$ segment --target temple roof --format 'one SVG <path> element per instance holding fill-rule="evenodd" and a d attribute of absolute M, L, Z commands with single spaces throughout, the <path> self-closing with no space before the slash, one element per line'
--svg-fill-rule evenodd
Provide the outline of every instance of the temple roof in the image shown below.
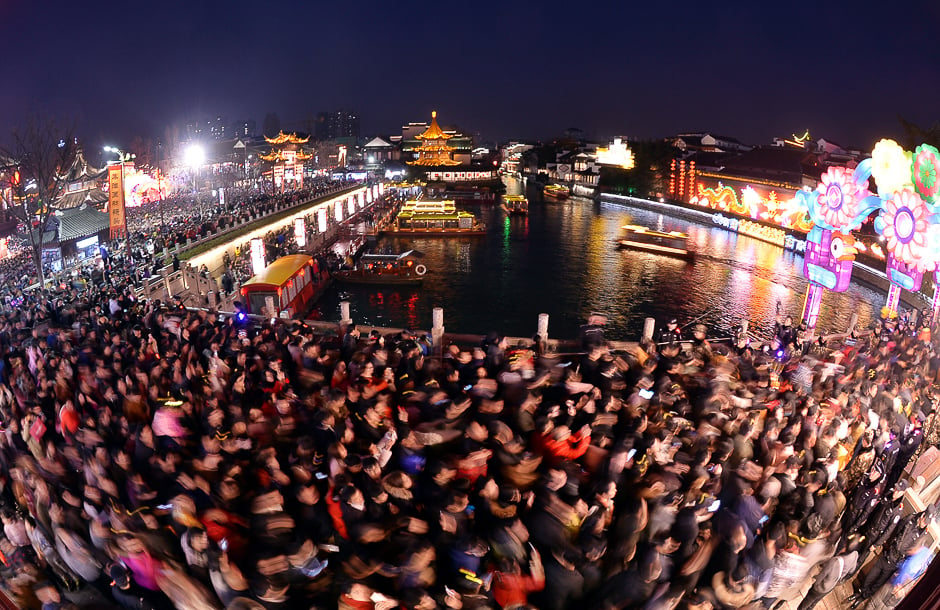
<path fill-rule="evenodd" d="M 281 130 L 278 135 L 272 138 L 265 136 L 265 140 L 271 145 L 292 144 L 303 144 L 309 142 L 310 136 L 303 138 L 300 137 L 295 133 L 286 134 Z"/>
<path fill-rule="evenodd" d="M 393 145 L 379 137 L 375 137 L 367 143 L 364 147 L 367 148 L 383 148 L 390 147 Z"/>
<path fill-rule="evenodd" d="M 87 205 L 83 205 L 60 214 L 55 214 L 59 222 L 58 238 L 60 242 L 87 237 L 98 233 L 110 227 L 110 218 L 108 214 Z"/>
<path fill-rule="evenodd" d="M 425 140 L 436 139 L 449 139 L 453 137 L 453 135 L 446 134 L 439 126 L 436 120 L 436 111 L 432 111 L 432 121 L 426 130 L 422 133 L 414 137 Z"/>
<path fill-rule="evenodd" d="M 56 202 L 55 208 L 64 210 L 78 207 L 83 204 L 87 203 L 93 206 L 104 203 L 108 200 L 107 194 L 99 188 L 90 188 L 86 189 L 64 193 Z"/>
<path fill-rule="evenodd" d="M 95 168 L 88 163 L 84 156 L 82 148 L 78 148 L 76 152 L 71 165 L 62 177 L 67 182 L 72 182 L 81 180 L 94 179 L 103 175 L 107 170 Z"/>
<path fill-rule="evenodd" d="M 285 161 L 286 156 L 283 151 L 274 149 L 271 153 L 266 155 L 262 154 L 259 154 L 259 158 L 265 161 L 274 162 L 278 162 Z M 294 155 L 296 160 L 305 161 L 313 157 L 312 153 L 308 153 L 301 150 L 297 150 Z"/>
<path fill-rule="evenodd" d="M 108 213 L 99 211 L 87 203 L 79 206 L 68 210 L 56 211 L 49 219 L 49 223 L 43 237 L 44 247 L 48 248 L 64 242 L 80 239 L 94 235 L 109 228 L 110 220 Z"/>
<path fill-rule="evenodd" d="M 461 165 L 461 162 L 448 157 L 423 157 L 412 161 L 408 161 L 408 165 L 431 166 L 454 166 Z"/>

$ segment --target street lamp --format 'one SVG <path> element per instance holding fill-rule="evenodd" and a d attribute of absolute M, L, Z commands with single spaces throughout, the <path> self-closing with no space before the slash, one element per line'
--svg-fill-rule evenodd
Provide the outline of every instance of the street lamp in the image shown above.
<path fill-rule="evenodd" d="M 122 163 L 128 162 L 136 158 L 135 154 L 126 153 L 118 148 L 110 146 L 104 146 L 103 149 L 105 152 L 117 154 L 119 161 Z"/>
<path fill-rule="evenodd" d="M 184 163 L 191 168 L 193 177 L 194 193 L 198 191 L 196 181 L 196 173 L 198 169 L 205 161 L 205 151 L 199 144 L 192 144 L 184 151 Z"/>

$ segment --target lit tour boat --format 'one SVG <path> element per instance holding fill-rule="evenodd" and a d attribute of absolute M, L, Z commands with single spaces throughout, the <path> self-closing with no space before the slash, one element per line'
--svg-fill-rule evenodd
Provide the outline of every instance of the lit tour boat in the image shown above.
<path fill-rule="evenodd" d="M 426 266 L 418 261 L 423 256 L 413 249 L 399 254 L 389 254 L 367 253 L 362 255 L 354 268 L 336 271 L 332 273 L 334 280 L 345 283 L 356 284 L 387 285 L 418 285 L 422 282 L 427 271 Z"/>
<path fill-rule="evenodd" d="M 545 196 L 557 199 L 567 199 L 570 195 L 570 188 L 564 185 L 551 184 L 544 186 L 543 193 Z"/>
<path fill-rule="evenodd" d="M 385 232 L 390 234 L 403 235 L 412 235 L 424 237 L 445 236 L 473 236 L 484 235 L 486 231 L 485 226 L 470 212 L 463 210 L 458 210 L 453 200 L 418 200 L 405 203 Z"/>
<path fill-rule="evenodd" d="M 526 215 L 528 212 L 528 201 L 526 197 L 521 195 L 503 195 L 503 206 L 507 213 L 515 215 Z"/>
<path fill-rule="evenodd" d="M 652 230 L 646 227 L 635 225 L 626 225 L 622 227 L 623 235 L 617 240 L 620 248 L 640 250 L 653 253 L 675 256 L 690 259 L 694 258 L 694 253 L 688 249 L 688 235 L 679 231 L 663 232 Z"/>
<path fill-rule="evenodd" d="M 265 267 L 261 272 L 242 284 L 241 293 L 248 313 L 260 315 L 282 315 L 289 318 L 301 315 L 311 306 L 321 286 L 320 272 L 316 259 L 308 255 L 296 254 L 281 257 Z"/>

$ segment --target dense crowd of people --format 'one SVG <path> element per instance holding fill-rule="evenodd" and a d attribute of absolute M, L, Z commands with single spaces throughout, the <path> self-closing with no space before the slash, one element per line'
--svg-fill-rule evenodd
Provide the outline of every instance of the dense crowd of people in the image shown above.
<path fill-rule="evenodd" d="M 840 583 L 856 579 L 855 603 L 894 604 L 932 558 L 925 534 L 934 510 L 906 513 L 901 500 L 911 480 L 904 471 L 915 456 L 938 443 L 935 408 L 940 358 L 928 327 L 886 318 L 875 331 L 834 350 L 799 343 L 782 320 L 771 346 L 751 346 L 744 334 L 731 346 L 711 344 L 697 325 L 688 344 L 677 327 L 662 345 L 645 341 L 634 353 L 611 353 L 599 322 L 582 328 L 582 355 L 562 359 L 542 352 L 540 344 L 512 347 L 494 332 L 477 345 L 431 346 L 427 338 L 405 331 L 386 336 L 349 327 L 339 336 L 323 335 L 297 322 L 259 326 L 182 309 L 178 303 L 136 302 L 130 290 L 91 291 L 55 302 L 39 294 L 31 304 L 0 315 L 0 520 L 0 574 L 19 607 L 55 610 L 81 601 L 87 607 L 162 608 L 573 608 L 733 608 L 789 602 L 808 610 Z"/>
<path fill-rule="evenodd" d="M 171 249 L 177 244 L 185 244 L 187 240 L 196 240 L 217 232 L 220 226 L 231 226 L 245 221 L 252 215 L 266 215 L 281 207 L 290 206 L 312 198 L 323 196 L 346 186 L 345 182 L 326 179 L 319 179 L 305 182 L 304 188 L 281 193 L 271 194 L 258 189 L 226 189 L 222 200 L 218 194 L 204 193 L 197 195 L 176 195 L 160 201 L 128 209 L 128 225 L 134 237 L 134 243 L 146 243 L 148 239 L 155 240 L 156 250 L 162 250 L 164 246 Z"/>
<path fill-rule="evenodd" d="M 128 261 L 126 244 L 121 240 L 112 241 L 106 251 L 111 260 L 105 262 L 109 272 L 113 272 L 121 282 L 139 283 L 170 262 L 163 257 L 164 248 L 172 249 L 177 245 L 209 236 L 249 219 L 251 215 L 267 215 L 280 208 L 325 195 L 347 186 L 346 182 L 324 179 L 308 180 L 304 189 L 275 194 L 266 193 L 258 189 L 227 188 L 223 204 L 217 193 L 177 194 L 166 199 L 127 209 L 127 218 L 132 237 L 131 260 Z M 26 235 L 18 233 L 9 237 L 8 246 L 11 255 L 0 261 L 0 296 L 9 301 L 22 298 L 28 288 L 38 284 L 38 277 Z M 57 283 L 71 285 L 99 284 L 105 280 L 104 271 L 97 256 L 82 260 L 66 260 L 64 271 L 56 271 L 50 261 L 43 266 L 46 279 L 57 277 Z"/>

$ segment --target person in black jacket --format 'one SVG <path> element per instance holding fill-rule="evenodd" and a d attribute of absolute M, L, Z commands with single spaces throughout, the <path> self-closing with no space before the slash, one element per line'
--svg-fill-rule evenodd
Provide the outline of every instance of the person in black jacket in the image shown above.
<path fill-rule="evenodd" d="M 886 541 L 882 552 L 866 576 L 857 593 L 849 597 L 846 601 L 851 601 L 853 609 L 858 607 L 876 593 L 888 580 L 894 573 L 903 560 L 917 548 L 933 516 L 927 510 L 901 519 L 895 530 L 895 535 Z"/>
<path fill-rule="evenodd" d="M 123 608 L 130 610 L 162 610 L 170 607 L 168 600 L 159 598 L 151 591 L 140 586 L 131 579 L 130 571 L 119 563 L 114 563 L 109 570 L 109 575 L 111 579 L 111 594 L 115 601 Z"/>
<path fill-rule="evenodd" d="M 872 468 L 869 472 L 857 485 L 852 495 L 848 509 L 845 514 L 844 527 L 848 535 L 857 532 L 864 526 L 882 499 L 884 487 L 880 469 Z"/>
<path fill-rule="evenodd" d="M 902 500 L 908 485 L 906 481 L 900 481 L 889 495 L 882 499 L 881 506 L 873 513 L 873 518 L 869 519 L 865 532 L 865 539 L 859 556 L 864 558 L 871 549 L 882 546 L 889 541 L 902 520 L 903 507 Z"/>
<path fill-rule="evenodd" d="M 677 324 L 677 319 L 673 318 L 667 324 L 666 328 L 661 331 L 659 338 L 659 343 L 667 345 L 678 344 L 681 340 L 681 332 Z"/>

